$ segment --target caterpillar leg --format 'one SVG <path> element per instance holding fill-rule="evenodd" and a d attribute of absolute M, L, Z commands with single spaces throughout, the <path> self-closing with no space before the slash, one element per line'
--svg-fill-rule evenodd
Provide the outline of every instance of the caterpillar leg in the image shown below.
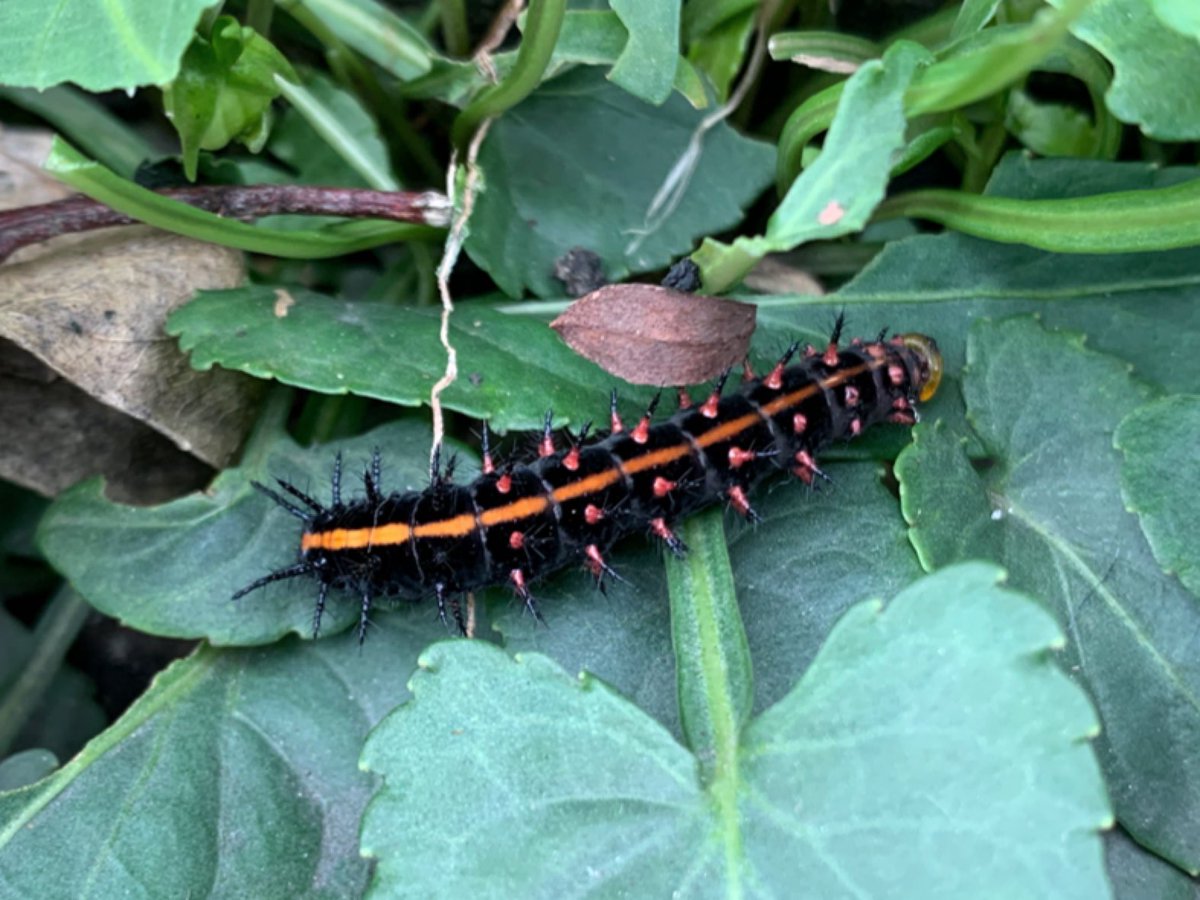
<path fill-rule="evenodd" d="M 762 520 L 761 516 L 751 505 L 742 486 L 736 484 L 729 487 L 725 493 L 731 507 L 747 521 L 754 525 L 760 524 Z"/>
<path fill-rule="evenodd" d="M 315 641 L 319 635 L 322 618 L 325 608 L 329 590 L 329 584 L 322 580 L 319 585 L 318 595 L 313 617 L 313 622 L 312 636 Z"/>
<path fill-rule="evenodd" d="M 450 630 L 450 625 L 447 614 L 448 607 L 454 620 L 455 627 L 460 636 L 467 636 L 467 628 L 463 616 L 460 603 L 458 597 L 453 595 L 448 596 L 446 592 L 446 586 L 439 582 L 434 585 L 437 606 L 438 616 L 443 626 Z"/>
<path fill-rule="evenodd" d="M 528 587 L 525 575 L 521 569 L 515 568 L 510 573 L 510 580 L 518 597 L 522 602 L 526 610 L 531 613 L 536 621 L 544 625 L 545 621 Z"/>
<path fill-rule="evenodd" d="M 806 484 L 812 486 L 815 476 L 829 483 L 832 479 L 819 468 L 809 451 L 801 450 L 796 453 L 794 458 L 797 465 L 792 468 L 792 473 L 799 478 Z"/>
<path fill-rule="evenodd" d="M 655 518 L 650 521 L 651 532 L 658 536 L 677 558 L 682 558 L 686 556 L 687 552 L 686 544 L 672 531 L 663 518 Z"/>
<path fill-rule="evenodd" d="M 606 586 L 603 578 L 607 575 L 615 581 L 622 583 L 628 582 L 608 565 L 597 545 L 589 544 L 584 550 L 584 565 L 594 578 L 597 587 L 602 594 L 606 594 Z"/>
<path fill-rule="evenodd" d="M 362 595 L 360 613 L 360 617 L 357 629 L 357 637 L 360 647 L 364 643 L 367 629 L 369 623 L 368 618 L 372 600 L 372 595 L 369 588 L 363 588 Z"/>

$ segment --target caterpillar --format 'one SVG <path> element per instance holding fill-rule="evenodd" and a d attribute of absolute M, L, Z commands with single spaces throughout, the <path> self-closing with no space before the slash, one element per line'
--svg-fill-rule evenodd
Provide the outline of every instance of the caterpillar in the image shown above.
<path fill-rule="evenodd" d="M 680 390 L 680 409 L 668 419 L 653 422 L 656 400 L 634 427 L 628 430 L 617 413 L 616 392 L 612 394 L 609 433 L 588 443 L 587 426 L 563 448 L 556 445 L 548 412 L 535 462 L 497 466 L 488 450 L 485 424 L 481 475 L 468 484 L 456 484 L 434 459 L 429 486 L 422 491 L 382 494 L 378 451 L 364 477 L 365 497 L 346 502 L 341 495 L 341 456 L 334 462 L 330 505 L 324 505 L 284 480 L 276 479 L 282 493 L 257 482 L 253 486 L 303 523 L 298 562 L 265 575 L 235 592 L 234 600 L 274 582 L 303 576 L 319 582 L 312 629 L 316 638 L 331 589 L 354 591 L 361 604 L 357 635 L 363 641 L 373 600 L 384 595 L 420 600 L 434 595 L 440 620 L 448 626 L 448 608 L 460 633 L 466 633 L 458 597 L 486 586 L 508 584 L 535 619 L 542 620 L 529 584 L 574 562 L 583 564 L 603 590 L 605 577 L 617 578 L 605 556 L 619 538 L 642 531 L 658 538 L 676 555 L 687 552 L 671 524 L 722 499 L 750 522 L 759 519 L 748 498 L 749 488 L 772 472 L 788 471 L 809 485 L 823 476 L 814 455 L 830 442 L 853 439 L 874 424 L 885 420 L 910 425 L 916 421 L 915 403 L 929 400 L 939 387 L 942 358 L 933 338 L 912 333 L 839 347 L 840 317 L 826 349 L 790 347 L 767 375 L 746 381 L 738 391 L 722 395 L 728 370 L 703 403 L 694 406 Z"/>

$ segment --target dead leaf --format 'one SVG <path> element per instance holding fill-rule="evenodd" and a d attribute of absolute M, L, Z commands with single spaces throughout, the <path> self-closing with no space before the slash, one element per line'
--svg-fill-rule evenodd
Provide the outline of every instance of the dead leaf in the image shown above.
<path fill-rule="evenodd" d="M 807 270 L 789 264 L 783 255 L 769 255 L 758 262 L 743 280 L 744 285 L 751 290 L 765 294 L 797 294 L 819 296 L 826 294 L 825 288 L 817 278 Z"/>
<path fill-rule="evenodd" d="M 212 477 L 212 469 L 176 447 L 170 440 L 147 426 L 95 400 L 9 341 L 0 340 L 0 420 L 6 421 L 5 440 L 0 441 L 0 477 L 47 496 L 54 496 L 85 477 L 104 475 L 107 495 L 114 501 L 137 504 L 160 503 L 204 486 Z"/>
<path fill-rule="evenodd" d="M 3 401 L 6 429 L 0 476 L 48 495 L 94 473 L 113 479 L 112 495 L 142 501 L 165 497 L 161 486 L 169 481 L 195 487 L 198 474 L 229 464 L 253 421 L 262 385 L 253 379 L 224 370 L 195 371 L 163 328 L 167 315 L 200 289 L 231 288 L 245 280 L 242 253 L 139 226 L 62 237 L 23 249 L 0 267 L 0 345 L 4 345 Z M 60 197 L 63 189 L 36 169 L 37 139 L 25 134 L 14 152 L 12 131 L 0 134 L 0 207 L 22 206 Z"/>
<path fill-rule="evenodd" d="M 573 350 L 615 375 L 632 383 L 662 386 L 694 384 L 708 379 L 745 359 L 755 324 L 756 308 L 752 305 L 645 284 L 607 285 L 576 301 L 550 325 Z"/>

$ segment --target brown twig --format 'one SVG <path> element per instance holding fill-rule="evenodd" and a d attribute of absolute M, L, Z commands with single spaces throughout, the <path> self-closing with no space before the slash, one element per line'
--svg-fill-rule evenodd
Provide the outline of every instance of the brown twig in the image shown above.
<path fill-rule="evenodd" d="M 181 187 L 156 191 L 161 195 L 219 215 L 240 220 L 251 220 L 270 215 L 291 214 L 381 219 L 443 227 L 449 224 L 450 208 L 447 198 L 438 192 L 398 192 L 300 185 L 217 185 Z M 65 234 L 78 233 L 113 226 L 136 224 L 137 220 L 86 197 L 77 196 L 44 204 L 0 211 L 0 263 L 22 247 Z"/>

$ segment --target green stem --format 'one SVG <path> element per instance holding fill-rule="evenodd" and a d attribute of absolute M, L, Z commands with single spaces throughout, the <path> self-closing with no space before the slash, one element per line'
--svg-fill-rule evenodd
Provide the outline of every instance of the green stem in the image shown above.
<path fill-rule="evenodd" d="M 14 742 L 32 714 L 41 706 L 46 693 L 61 667 L 64 657 L 92 609 L 69 585 L 64 585 L 56 594 L 39 620 L 33 635 L 33 652 L 0 704 L 0 759 L 8 755 Z"/>
<path fill-rule="evenodd" d="M 751 659 L 737 601 L 723 527 L 723 508 L 713 508 L 686 521 L 680 535 L 690 548 L 685 560 L 668 558 L 667 571 L 681 721 L 686 740 L 696 756 L 702 780 L 708 787 L 723 834 L 726 868 L 735 883 L 743 856 L 742 837 L 738 809 L 740 736 L 751 712 L 753 695 Z"/>
<path fill-rule="evenodd" d="M 443 38 L 447 51 L 454 56 L 465 57 L 469 52 L 469 36 L 467 22 L 467 15 L 464 0 L 439 0 L 442 32 Z"/>
<path fill-rule="evenodd" d="M 979 136 L 977 145 L 979 152 L 967 158 L 962 180 L 962 190 L 971 193 L 981 193 L 986 185 L 1005 147 L 1008 135 L 1003 116 L 1003 111 L 997 108 L 995 112 L 997 118 L 985 127 Z"/>
<path fill-rule="evenodd" d="M 684 560 L 668 559 L 667 570 L 681 718 L 685 737 L 699 760 L 708 781 L 735 776 L 740 732 L 749 715 L 752 699 L 751 662 L 736 597 L 723 526 L 723 509 L 715 508 L 690 519 L 682 526 L 681 537 L 690 549 Z"/>
<path fill-rule="evenodd" d="M 261 35 L 269 37 L 275 4 L 273 0 L 248 0 L 244 20 L 245 25 L 249 26 Z"/>
<path fill-rule="evenodd" d="M 523 36 L 513 68 L 507 77 L 498 84 L 484 89 L 459 115 L 452 129 L 453 143 L 460 153 L 464 152 L 471 137 L 484 120 L 498 115 L 517 104 L 537 87 L 548 66 L 565 16 L 566 0 L 531 0 Z"/>
<path fill-rule="evenodd" d="M 1078 198 L 1039 200 L 1024 200 L 944 190 L 917 191 L 887 199 L 876 211 L 876 219 L 907 217 L 928 219 L 968 234 L 1003 243 L 1021 243 L 1053 252 L 1070 253 L 1102 253 L 1145 252 L 1200 245 L 1200 178 L 1168 187 L 1094 195 Z"/>

